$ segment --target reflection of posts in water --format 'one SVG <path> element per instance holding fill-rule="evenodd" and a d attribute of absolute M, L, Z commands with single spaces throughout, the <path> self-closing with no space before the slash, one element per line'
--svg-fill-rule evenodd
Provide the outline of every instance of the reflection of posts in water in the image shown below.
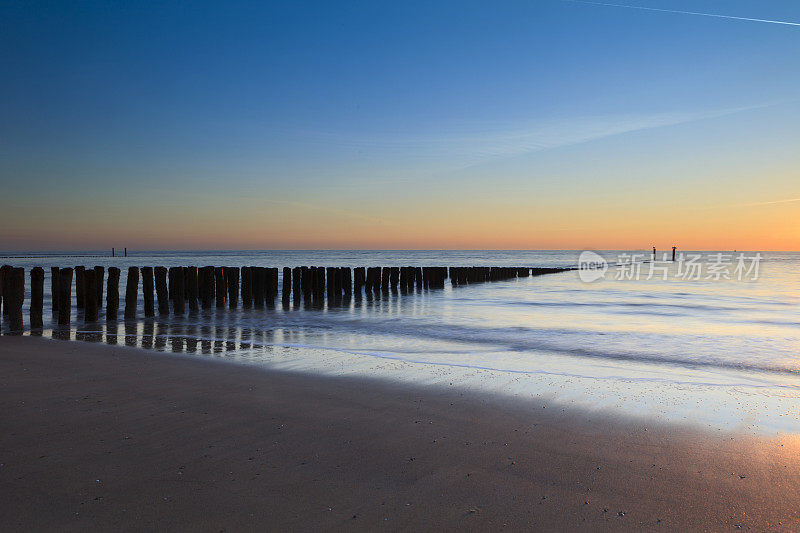
<path fill-rule="evenodd" d="M 30 315 L 30 326 L 32 330 L 42 329 L 43 325 L 43 304 L 44 282 L 44 270 L 40 267 L 35 267 L 30 270 L 31 284 Z"/>
<path fill-rule="evenodd" d="M 126 320 L 132 320 L 136 318 L 136 312 L 138 295 L 139 273 L 138 267 L 131 266 L 128 270 L 126 289 L 125 310 L 124 315 Z"/>
<path fill-rule="evenodd" d="M 108 274 L 106 296 L 106 317 L 107 321 L 115 321 L 117 318 L 119 303 L 119 287 L 120 269 L 115 267 L 109 267 Z"/>
<path fill-rule="evenodd" d="M 64 268 L 59 271 L 59 297 L 58 324 L 63 325 L 69 325 L 70 321 L 71 307 L 72 278 L 73 274 L 72 268 Z"/>
<path fill-rule="evenodd" d="M 175 353 L 180 353 L 184 351 L 184 339 L 181 331 L 175 331 L 175 327 L 173 326 L 171 331 L 170 338 L 171 351 Z"/>
<path fill-rule="evenodd" d="M 158 322 L 155 326 L 154 347 L 157 349 L 161 349 L 165 348 L 169 332 L 169 328 L 166 323 Z"/>
<path fill-rule="evenodd" d="M 84 304 L 84 323 L 91 323 L 96 322 L 98 318 L 98 314 L 96 292 L 97 293 L 95 272 L 92 268 L 84 271 L 84 295 L 85 299 Z"/>
<path fill-rule="evenodd" d="M 54 315 L 58 310 L 59 281 L 59 267 L 51 267 L 51 309 Z"/>
<path fill-rule="evenodd" d="M 125 335 L 125 346 L 135 347 L 137 346 L 138 336 L 138 322 L 127 321 L 124 323 Z"/>
<path fill-rule="evenodd" d="M 184 326 L 184 330 L 186 335 L 186 351 L 193 353 L 197 351 L 197 346 L 198 342 L 197 335 L 197 326 L 193 324 Z"/>
<path fill-rule="evenodd" d="M 143 325 L 143 331 L 141 341 L 141 347 L 145 349 L 152 349 L 153 345 L 154 337 L 154 323 L 151 321 L 146 321 Z"/>
<path fill-rule="evenodd" d="M 118 325 L 116 321 L 111 321 L 106 324 L 106 343 L 110 345 L 118 345 Z M 109 270 L 109 277 L 111 274 L 111 267 Z"/>
<path fill-rule="evenodd" d="M 211 338 L 213 335 L 213 330 L 211 326 L 207 325 L 201 325 L 200 328 L 200 335 L 201 353 L 207 355 L 211 354 L 212 350 L 212 343 Z"/>
<path fill-rule="evenodd" d="M 141 274 L 144 310 L 144 317 L 153 317 L 155 314 L 154 289 L 154 274 L 153 267 L 141 267 Z"/>

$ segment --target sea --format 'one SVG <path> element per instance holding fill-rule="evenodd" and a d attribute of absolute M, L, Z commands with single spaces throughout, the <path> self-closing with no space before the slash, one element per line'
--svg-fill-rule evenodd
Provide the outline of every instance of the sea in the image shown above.
<path fill-rule="evenodd" d="M 25 325 L 28 329 L 29 268 L 45 267 L 44 330 L 24 332 L 62 342 L 96 342 L 166 352 L 177 357 L 214 359 L 282 371 L 369 378 L 432 387 L 456 387 L 468 393 L 501 395 L 533 401 L 526 404 L 668 423 L 688 424 L 716 431 L 742 431 L 770 434 L 800 433 L 800 252 L 678 251 L 674 262 L 669 251 L 634 250 L 592 251 L 378 251 L 374 250 L 252 251 L 128 251 L 127 257 L 111 257 L 109 252 L 0 252 L 0 263 L 26 268 Z M 455 287 L 448 281 L 443 289 L 359 296 L 322 307 L 283 305 L 279 294 L 274 306 L 261 309 L 208 309 L 180 316 L 144 318 L 140 291 L 137 320 L 123 321 L 126 268 L 134 266 L 453 266 L 576 267 L 591 262 L 593 268 Z M 58 327 L 50 313 L 50 266 L 71 267 L 78 265 L 121 268 L 119 321 L 106 321 L 104 297 L 98 322 L 86 323 L 81 312 L 73 307 L 70 327 Z"/>

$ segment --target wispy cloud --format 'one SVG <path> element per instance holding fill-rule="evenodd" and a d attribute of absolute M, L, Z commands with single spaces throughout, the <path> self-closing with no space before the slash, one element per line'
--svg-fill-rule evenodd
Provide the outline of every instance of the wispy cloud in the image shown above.
<path fill-rule="evenodd" d="M 708 13 L 658 8 L 621 4 L 598 2 L 583 0 L 563 0 L 561 1 L 572 3 L 599 6 L 623 8 L 666 13 L 709 17 L 734 20 L 792 26 L 800 26 L 800 23 L 796 22 L 754 18 L 733 16 L 728 15 Z"/>
<path fill-rule="evenodd" d="M 757 202 L 750 203 L 738 204 L 738 206 L 761 206 L 779 204 L 789 203 L 800 202 L 800 198 L 792 198 L 788 199 L 784 199 L 771 201 Z"/>
<path fill-rule="evenodd" d="M 587 142 L 626 133 L 682 124 L 705 119 L 709 119 L 774 105 L 768 103 L 741 107 L 702 111 L 668 112 L 634 115 L 607 115 L 545 120 L 511 128 L 501 128 L 461 133 L 443 131 L 437 134 L 411 135 L 374 134 L 370 136 L 351 136 L 347 134 L 317 134 L 317 140 L 322 143 L 356 151 L 366 157 L 394 155 L 405 160 L 412 159 L 424 159 L 441 162 L 439 171 L 449 171 L 466 168 L 493 160 L 518 156 Z"/>

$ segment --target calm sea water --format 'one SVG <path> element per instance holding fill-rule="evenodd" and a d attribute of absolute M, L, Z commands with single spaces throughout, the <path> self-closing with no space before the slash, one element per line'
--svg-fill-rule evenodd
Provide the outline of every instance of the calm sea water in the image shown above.
<path fill-rule="evenodd" d="M 26 267 L 45 266 L 45 336 L 135 346 L 188 356 L 211 357 L 287 370 L 340 375 L 358 375 L 541 399 L 549 407 L 571 405 L 587 409 L 668 421 L 680 420 L 718 429 L 745 429 L 763 432 L 800 432 L 800 253 L 762 252 L 757 279 L 735 279 L 736 256 L 715 257 L 715 252 L 685 252 L 701 254 L 701 279 L 684 279 L 676 262 L 647 280 L 650 266 L 643 263 L 639 279 L 615 279 L 621 270 L 612 265 L 604 278 L 587 284 L 574 272 L 452 288 L 448 283 L 443 290 L 354 299 L 341 306 L 312 309 L 282 307 L 279 298 L 274 309 L 209 310 L 180 317 L 144 319 L 139 305 L 139 321 L 107 324 L 102 314 L 97 324 L 84 324 L 83 315 L 73 308 L 72 328 L 59 331 L 49 315 L 49 267 L 54 266 L 117 266 L 123 270 L 120 292 L 123 301 L 126 266 L 147 266 L 353 266 L 448 265 L 574 266 L 578 261 L 579 251 L 239 251 L 130 253 L 127 258 L 75 257 L 89 252 L 43 257 L 4 257 L 0 262 Z M 612 263 L 624 252 L 601 252 Z M 713 264 L 724 273 L 716 280 Z"/>

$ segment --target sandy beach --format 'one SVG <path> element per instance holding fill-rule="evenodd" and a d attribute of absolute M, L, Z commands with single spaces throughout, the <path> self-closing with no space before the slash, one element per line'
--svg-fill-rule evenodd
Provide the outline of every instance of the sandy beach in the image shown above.
<path fill-rule="evenodd" d="M 38 530 L 130 530 L 153 529 L 224 531 L 276 529 L 532 529 L 695 530 L 740 528 L 788 530 L 800 528 L 800 466 L 797 437 L 765 438 L 733 434 L 710 434 L 689 428 L 615 419 L 601 413 L 579 413 L 535 400 L 515 402 L 454 389 L 413 387 L 349 378 L 327 378 L 265 371 L 259 368 L 127 348 L 22 337 L 0 338 L 0 490 L 0 528 L 5 531 Z"/>

